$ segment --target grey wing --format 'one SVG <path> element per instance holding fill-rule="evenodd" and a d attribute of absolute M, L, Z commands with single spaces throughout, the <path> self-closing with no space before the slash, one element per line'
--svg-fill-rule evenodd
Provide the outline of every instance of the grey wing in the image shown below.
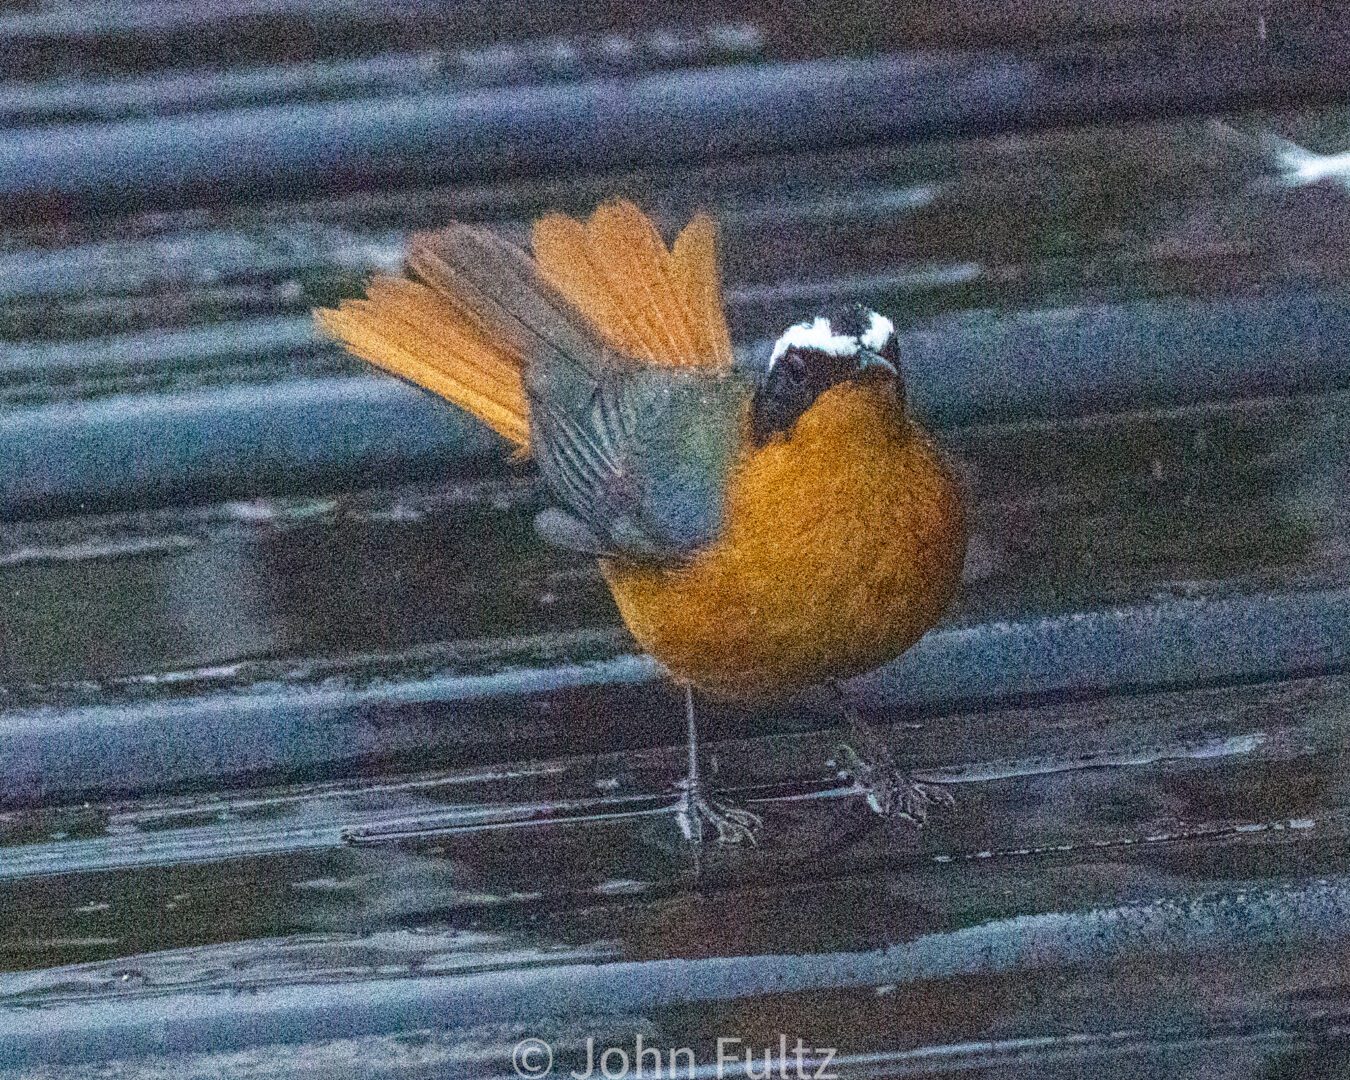
<path fill-rule="evenodd" d="M 642 561 L 680 562 L 716 537 L 721 525 L 727 477 L 739 446 L 747 385 L 735 376 L 668 368 L 637 368 L 604 380 L 583 410 L 562 411 L 547 400 L 531 400 L 533 449 L 550 492 L 564 509 L 545 511 L 536 522 L 544 539 L 579 550 Z"/>
<path fill-rule="evenodd" d="M 540 274 L 535 263 L 523 251 L 487 230 L 457 224 L 415 239 L 410 263 L 415 272 L 441 289 L 491 333 L 525 359 L 524 382 L 530 409 L 531 449 L 555 504 L 536 521 L 542 537 L 559 545 L 597 554 L 660 562 L 683 560 L 715 536 L 721 520 L 726 477 L 739 443 L 743 411 L 749 391 L 745 376 L 687 368 L 651 367 L 624 356 L 606 344 L 588 323 Z"/>

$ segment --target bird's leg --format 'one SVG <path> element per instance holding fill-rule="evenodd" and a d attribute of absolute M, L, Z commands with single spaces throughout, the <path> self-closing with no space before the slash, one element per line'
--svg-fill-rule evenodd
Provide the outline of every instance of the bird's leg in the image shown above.
<path fill-rule="evenodd" d="M 761 818 L 750 811 L 712 798 L 704 786 L 700 769 L 696 722 L 692 687 L 685 685 L 688 763 L 686 777 L 679 785 L 681 793 L 676 806 L 676 820 L 685 839 L 701 847 L 708 825 L 715 829 L 717 842 L 723 844 L 747 842 L 754 845 Z"/>
<path fill-rule="evenodd" d="M 838 685 L 831 682 L 831 688 L 838 698 L 845 715 L 848 730 L 847 741 L 839 743 L 838 749 L 843 758 L 842 771 L 862 789 L 872 810 L 888 819 L 906 820 L 918 826 L 925 825 L 930 807 L 935 806 L 952 807 L 956 800 L 944 786 L 916 781 L 899 766 L 886 739 L 864 720 L 856 706 L 849 702 Z"/>

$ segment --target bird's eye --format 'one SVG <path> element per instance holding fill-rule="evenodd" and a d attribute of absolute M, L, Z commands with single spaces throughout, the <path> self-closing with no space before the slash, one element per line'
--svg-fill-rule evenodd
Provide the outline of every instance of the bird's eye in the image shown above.
<path fill-rule="evenodd" d="M 796 385 L 805 381 L 807 373 L 805 361 L 799 354 L 789 353 L 783 361 L 784 374 L 789 382 Z"/>

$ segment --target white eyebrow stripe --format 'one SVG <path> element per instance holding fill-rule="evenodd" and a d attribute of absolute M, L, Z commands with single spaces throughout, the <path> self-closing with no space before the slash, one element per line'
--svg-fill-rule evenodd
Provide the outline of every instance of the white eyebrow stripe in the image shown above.
<path fill-rule="evenodd" d="M 832 325 L 827 317 L 819 316 L 812 321 L 796 324 L 788 328 L 775 343 L 769 362 L 770 369 L 791 347 L 813 348 L 836 357 L 857 355 L 858 349 L 857 340 L 851 336 L 834 334 Z"/>
<path fill-rule="evenodd" d="M 870 324 L 868 330 L 862 335 L 861 340 L 863 345 L 874 352 L 880 352 L 894 332 L 894 324 L 889 318 L 876 312 L 872 312 L 870 316 Z"/>

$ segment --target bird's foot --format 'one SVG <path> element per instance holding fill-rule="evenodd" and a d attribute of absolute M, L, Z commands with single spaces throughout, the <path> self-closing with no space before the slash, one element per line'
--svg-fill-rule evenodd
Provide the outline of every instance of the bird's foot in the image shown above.
<path fill-rule="evenodd" d="M 684 838 L 696 846 L 701 846 L 710 828 L 715 831 L 715 838 L 719 845 L 746 843 L 753 846 L 757 841 L 757 833 L 763 822 L 758 814 L 724 801 L 716 800 L 706 793 L 701 782 L 686 780 L 680 783 L 681 794 L 676 806 L 676 821 Z"/>
<path fill-rule="evenodd" d="M 885 746 L 877 740 L 861 752 L 849 743 L 841 743 L 838 749 L 843 758 L 841 773 L 853 780 L 865 795 L 869 808 L 886 819 L 907 821 L 921 827 L 926 823 L 930 809 L 938 806 L 949 808 L 955 806 L 955 798 L 944 786 L 917 781 L 901 769 Z"/>

